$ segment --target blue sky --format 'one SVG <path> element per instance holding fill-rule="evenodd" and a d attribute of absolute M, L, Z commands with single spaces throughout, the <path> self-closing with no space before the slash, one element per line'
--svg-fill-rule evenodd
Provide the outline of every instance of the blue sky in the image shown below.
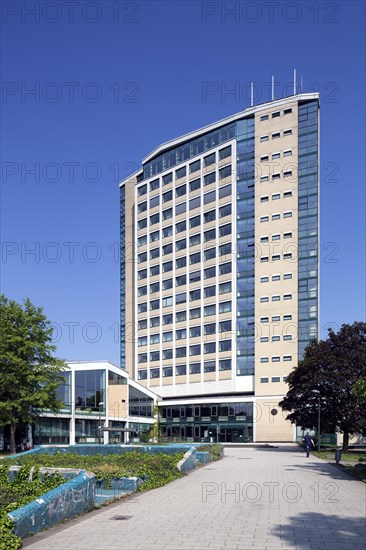
<path fill-rule="evenodd" d="M 249 83 L 254 80 L 259 102 L 268 100 L 271 75 L 275 75 L 278 98 L 292 80 L 293 67 L 303 79 L 303 91 L 321 91 L 321 336 L 326 325 L 365 319 L 365 71 L 364 2 L 133 2 L 82 2 L 77 2 L 2 2 L 2 126 L 1 235 L 2 241 L 1 290 L 10 298 L 20 301 L 26 297 L 42 307 L 54 326 L 58 354 L 65 359 L 108 359 L 119 364 L 119 275 L 118 252 L 119 230 L 119 181 L 128 175 L 152 149 L 165 141 L 249 107 Z"/>

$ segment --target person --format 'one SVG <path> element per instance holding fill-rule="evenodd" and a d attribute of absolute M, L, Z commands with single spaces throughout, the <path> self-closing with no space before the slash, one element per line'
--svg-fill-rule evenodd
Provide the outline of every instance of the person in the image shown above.
<path fill-rule="evenodd" d="M 310 432 L 307 432 L 304 438 L 306 453 L 307 453 L 307 457 L 309 457 L 310 451 L 312 447 L 315 447 L 314 442 L 309 433 Z"/>

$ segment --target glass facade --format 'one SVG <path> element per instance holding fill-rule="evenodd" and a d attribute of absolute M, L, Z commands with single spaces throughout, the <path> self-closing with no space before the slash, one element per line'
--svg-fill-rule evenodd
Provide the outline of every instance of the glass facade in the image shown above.
<path fill-rule="evenodd" d="M 255 316 L 254 305 L 254 287 L 255 275 L 254 271 L 255 251 L 255 236 L 254 199 L 255 194 L 254 187 L 254 116 L 237 122 L 237 259 L 237 324 L 236 328 L 237 348 L 237 360 L 236 371 L 238 376 L 253 375 L 255 362 L 254 339 Z"/>
<path fill-rule="evenodd" d="M 125 188 L 123 185 L 120 189 L 120 361 L 121 361 L 120 365 L 124 370 L 126 367 L 126 348 L 125 341 L 126 331 L 125 327 L 126 319 L 126 299 L 125 295 L 126 281 L 125 282 L 126 271 L 125 264 L 126 252 L 125 241 L 126 243 L 125 232 Z"/>
<path fill-rule="evenodd" d="M 88 443 L 95 444 L 99 444 L 99 420 L 87 419 L 75 419 L 75 443 L 87 444 Z"/>
<path fill-rule="evenodd" d="M 147 396 L 142 392 L 130 385 L 129 390 L 129 415 L 134 416 L 149 417 L 153 417 L 153 399 Z"/>
<path fill-rule="evenodd" d="M 304 350 L 309 341 L 318 337 L 318 101 L 309 101 L 299 105 L 298 118 L 298 188 L 299 192 L 298 207 L 298 226 L 299 236 L 298 244 L 299 250 L 298 271 L 299 275 L 298 298 L 299 315 L 298 322 L 299 339 L 298 344 L 298 358 L 302 359 Z"/>
<path fill-rule="evenodd" d="M 34 445 L 61 444 L 69 444 L 69 438 L 70 420 L 67 418 L 51 418 L 39 417 L 35 419 L 34 428 Z"/>
<path fill-rule="evenodd" d="M 199 442 L 208 442 L 212 441 L 227 442 L 247 442 L 253 440 L 253 403 L 233 402 L 235 403 L 220 403 L 216 404 L 212 403 L 177 405 L 159 407 L 159 424 L 160 434 L 162 438 Z"/>
<path fill-rule="evenodd" d="M 90 414 L 104 412 L 105 408 L 105 378 L 106 370 L 98 370 L 75 371 L 75 413 L 86 413 Z"/>

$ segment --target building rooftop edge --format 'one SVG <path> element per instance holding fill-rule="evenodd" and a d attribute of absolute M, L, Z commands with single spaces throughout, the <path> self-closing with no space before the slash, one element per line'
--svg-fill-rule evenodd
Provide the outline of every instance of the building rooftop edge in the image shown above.
<path fill-rule="evenodd" d="M 148 155 L 142 160 L 142 165 L 151 160 L 163 151 L 177 146 L 181 143 L 199 136 L 223 125 L 236 121 L 244 116 L 248 116 L 257 112 L 266 109 L 269 105 L 275 107 L 294 100 L 299 101 L 309 99 L 319 99 L 320 94 L 317 92 L 312 93 L 302 93 L 277 99 L 249 107 L 237 113 L 213 123 L 211 123 L 198 129 L 163 143 L 157 147 Z M 119 187 L 123 186 L 128 181 L 135 176 L 143 171 L 143 165 L 141 168 L 120 182 Z"/>

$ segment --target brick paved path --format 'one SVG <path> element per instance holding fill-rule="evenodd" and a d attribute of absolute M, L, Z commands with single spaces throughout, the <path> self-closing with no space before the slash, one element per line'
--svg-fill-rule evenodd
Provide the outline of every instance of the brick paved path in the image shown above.
<path fill-rule="evenodd" d="M 333 466 L 313 457 L 307 458 L 299 448 L 281 446 L 277 448 L 226 448 L 224 460 L 211 464 L 159 489 L 137 495 L 126 501 L 105 508 L 24 541 L 26 550 L 108 550 L 121 549 L 160 550 L 247 549 L 270 550 L 282 549 L 365 550 L 366 484 L 351 478 Z M 112 519 L 117 515 L 132 516 L 126 521 Z"/>

